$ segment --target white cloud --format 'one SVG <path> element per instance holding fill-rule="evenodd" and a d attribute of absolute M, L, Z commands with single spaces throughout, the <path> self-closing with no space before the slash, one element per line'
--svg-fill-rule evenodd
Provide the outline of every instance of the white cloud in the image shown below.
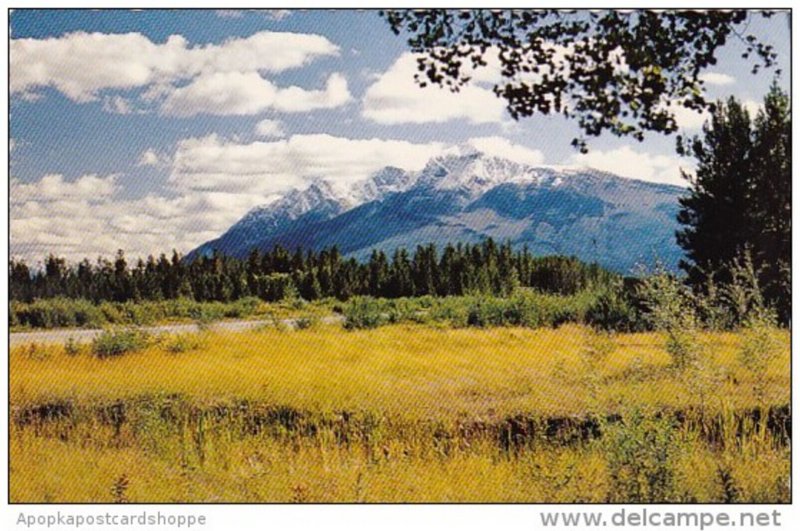
<path fill-rule="evenodd" d="M 214 12 L 220 18 L 236 19 L 243 18 L 245 14 L 249 12 L 262 13 L 267 20 L 274 21 L 281 21 L 288 17 L 292 14 L 292 11 L 287 9 L 219 9 Z"/>
<path fill-rule="evenodd" d="M 150 166 L 155 167 L 163 165 L 167 162 L 167 157 L 161 155 L 154 149 L 151 148 L 144 151 L 140 156 L 137 162 L 137 166 Z"/>
<path fill-rule="evenodd" d="M 227 18 L 236 19 L 244 17 L 244 13 L 242 10 L 230 9 L 218 9 L 214 11 L 216 15 L 221 18 Z"/>
<path fill-rule="evenodd" d="M 314 177 L 324 176 L 344 185 L 365 177 L 388 164 L 411 170 L 420 170 L 430 158 L 443 152 L 448 147 L 442 144 L 415 144 L 403 141 L 372 139 L 356 140 L 325 135 L 299 135 L 285 140 L 242 144 L 212 136 L 181 141 L 174 158 L 170 184 L 164 191 L 173 197 L 150 195 L 136 199 L 127 198 L 116 176 L 103 177 L 87 175 L 68 182 L 60 175 L 48 175 L 34 183 L 25 183 L 17 179 L 11 181 L 11 233 L 12 255 L 31 261 L 39 260 L 51 252 L 76 260 L 101 254 L 107 256 L 121 248 L 132 257 L 168 251 L 173 248 L 185 252 L 221 234 L 250 209 L 274 199 L 274 194 L 305 184 Z M 149 164 L 163 157 L 153 150 L 143 152 L 140 160 Z"/>
<path fill-rule="evenodd" d="M 117 176 L 113 175 L 106 177 L 102 177 L 92 174 L 83 176 L 73 181 L 65 181 L 62 174 L 48 174 L 35 183 L 25 183 L 17 179 L 11 178 L 11 188 L 12 192 L 10 198 L 12 204 L 29 201 L 56 201 L 66 199 L 73 199 L 93 201 L 113 195 L 118 189 Z"/>
<path fill-rule="evenodd" d="M 505 158 L 518 163 L 536 166 L 544 164 L 544 156 L 541 151 L 528 148 L 519 144 L 515 144 L 504 138 L 503 137 L 488 137 L 472 138 L 467 142 L 475 149 L 488 155 Z"/>
<path fill-rule="evenodd" d="M 680 105 L 675 105 L 671 107 L 671 109 L 674 115 L 679 128 L 685 130 L 693 130 L 700 129 L 711 116 L 708 111 L 704 111 L 698 112 Z"/>
<path fill-rule="evenodd" d="M 268 138 L 281 138 L 285 136 L 285 133 L 283 129 L 283 124 L 279 120 L 265 119 L 258 122 L 255 127 L 255 132 L 258 136 Z"/>
<path fill-rule="evenodd" d="M 719 85 L 717 86 L 729 85 L 735 83 L 735 78 L 727 74 L 716 72 L 707 72 L 699 75 L 699 79 L 703 81 L 708 85 Z"/>
<path fill-rule="evenodd" d="M 171 165 L 170 175 L 162 196 L 130 197 L 118 176 L 85 175 L 69 181 L 59 174 L 46 175 L 35 183 L 11 178 L 11 254 L 34 262 L 53 252 L 73 260 L 100 255 L 108 256 L 121 247 L 132 257 L 175 250 L 185 252 L 221 234 L 249 210 L 292 188 L 305 186 L 316 177 L 326 177 L 343 188 L 388 165 L 418 172 L 433 157 L 459 151 L 453 146 L 441 143 L 417 144 L 400 140 L 352 139 L 323 134 L 297 135 L 280 140 L 245 143 L 221 138 L 215 135 L 186 139 L 178 143 L 175 155 L 171 159 L 154 149 L 144 151 L 138 160 L 141 165 Z M 570 162 L 649 181 L 685 184 L 679 177 L 677 158 L 637 152 L 628 147 L 607 151 L 593 151 L 586 155 L 575 155 Z M 479 137 L 466 141 L 473 149 L 524 163 L 538 165 L 544 162 L 541 152 L 511 142 L 501 137 Z M 280 122 L 268 121 L 263 128 L 280 128 Z"/>
<path fill-rule="evenodd" d="M 636 151 L 628 146 L 606 151 L 592 150 L 586 154 L 576 154 L 571 157 L 569 164 L 579 166 L 583 166 L 613 173 L 625 177 L 646 181 L 686 186 L 686 181 L 681 178 L 680 166 L 687 167 L 683 160 L 676 156 L 656 155 Z"/>
<path fill-rule="evenodd" d="M 421 169 L 429 159 L 444 152 L 447 146 L 439 143 L 419 144 L 396 140 L 368 139 L 351 139 L 323 134 L 295 135 L 288 139 L 269 142 L 238 143 L 224 140 L 215 135 L 184 140 L 179 143 L 174 158 L 170 183 L 182 190 L 224 191 L 230 193 L 249 193 L 264 196 L 302 186 L 311 179 L 321 176 L 345 186 L 367 177 L 372 173 L 386 166 L 394 166 L 413 171 Z"/>
<path fill-rule="evenodd" d="M 286 112 L 307 112 L 312 110 L 338 107 L 351 99 L 346 80 L 341 74 L 335 73 L 330 76 L 324 90 L 312 91 L 297 87 L 279 88 L 256 72 L 216 72 L 199 76 L 189 85 L 172 90 L 167 96 L 162 105 L 161 110 L 164 114 L 185 117 L 200 114 L 229 115 L 255 115 L 270 109 Z"/>
<path fill-rule="evenodd" d="M 439 123 L 457 119 L 464 119 L 473 123 L 498 123 L 503 121 L 505 116 L 505 105 L 502 99 L 495 96 L 491 89 L 480 84 L 493 81 L 496 77 L 496 69 L 490 66 L 476 71 L 474 81 L 461 88 L 460 92 L 452 93 L 446 88 L 435 86 L 420 87 L 413 79 L 417 69 L 416 56 L 410 53 L 403 53 L 389 69 L 381 75 L 367 90 L 364 97 L 362 113 L 364 117 L 383 124 L 418 123 Z"/>
<path fill-rule="evenodd" d="M 161 112 L 168 115 L 188 117 L 198 114 L 233 115 L 246 115 L 257 114 L 273 106 L 277 90 L 275 86 L 256 72 L 215 72 L 199 76 L 188 86 L 175 89 L 166 97 L 161 107 Z"/>
<path fill-rule="evenodd" d="M 268 9 L 264 11 L 266 16 L 269 20 L 276 21 L 280 21 L 285 19 L 289 17 L 292 13 L 292 11 L 287 9 Z"/>
<path fill-rule="evenodd" d="M 129 100 L 119 95 L 113 96 L 106 96 L 103 101 L 103 110 L 110 113 L 126 115 L 131 114 L 134 110 Z"/>
<path fill-rule="evenodd" d="M 114 34 L 75 32 L 57 38 L 37 39 L 12 39 L 10 45 L 10 86 L 12 94 L 27 94 L 36 88 L 49 86 L 58 90 L 74 101 L 83 102 L 97 100 L 99 91 L 106 89 L 130 89 L 158 84 L 168 84 L 192 78 L 202 73 L 249 72 L 278 72 L 303 66 L 315 58 L 338 55 L 340 49 L 324 37 L 313 34 L 262 31 L 245 38 L 232 38 L 220 44 L 191 46 L 181 35 L 172 35 L 163 43 L 156 43 L 140 33 Z"/>
<path fill-rule="evenodd" d="M 338 73 L 332 73 L 328 79 L 324 90 L 314 91 L 305 90 L 294 86 L 283 89 L 279 89 L 276 95 L 274 105 L 277 110 L 285 112 L 304 112 L 317 109 L 326 109 L 338 107 L 352 100 L 345 77 Z"/>
<path fill-rule="evenodd" d="M 186 251 L 220 234 L 252 207 L 263 202 L 263 198 L 249 194 L 229 194 L 218 192 L 195 192 L 170 198 L 150 195 L 139 199 L 126 199 L 120 196 L 115 177 L 84 176 L 73 182 L 67 182 L 59 175 L 50 175 L 32 183 L 24 183 L 17 179 L 11 179 L 11 221 L 10 228 L 11 254 L 33 263 L 52 252 L 74 261 L 87 257 L 110 256 L 117 249 L 124 249 L 130 258 L 175 250 Z"/>
<path fill-rule="evenodd" d="M 763 103 L 753 100 L 749 99 L 742 102 L 743 107 L 747 110 L 749 114 L 751 119 L 754 119 L 763 108 Z"/>

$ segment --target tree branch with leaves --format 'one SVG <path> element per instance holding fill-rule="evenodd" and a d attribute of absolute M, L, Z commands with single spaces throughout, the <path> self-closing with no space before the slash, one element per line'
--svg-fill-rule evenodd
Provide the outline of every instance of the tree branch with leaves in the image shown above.
<path fill-rule="evenodd" d="M 587 152 L 587 138 L 606 132 L 642 141 L 647 131 L 670 134 L 678 130 L 674 107 L 681 106 L 699 113 L 714 110 L 714 102 L 705 98 L 701 73 L 716 63 L 718 50 L 733 38 L 742 42 L 744 60 L 752 60 L 752 72 L 775 66 L 777 56 L 774 47 L 746 31 L 753 16 L 771 17 L 773 12 L 738 10 L 512 10 L 452 10 L 390 10 L 380 12 L 396 35 L 406 35 L 410 50 L 418 56 L 418 72 L 414 78 L 420 86 L 435 85 L 457 92 L 471 81 L 477 69 L 489 67 L 490 63 L 499 68 L 501 79 L 493 87 L 494 93 L 506 101 L 508 112 L 516 120 L 536 114 L 551 115 L 559 114 L 576 121 L 583 133 L 571 143 L 583 152 Z"/>

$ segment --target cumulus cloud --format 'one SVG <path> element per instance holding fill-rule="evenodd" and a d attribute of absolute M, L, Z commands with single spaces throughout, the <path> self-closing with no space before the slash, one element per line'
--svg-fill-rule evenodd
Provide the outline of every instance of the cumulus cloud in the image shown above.
<path fill-rule="evenodd" d="M 749 114 L 753 120 L 763 108 L 763 103 L 753 100 L 748 99 L 743 101 L 742 104 Z"/>
<path fill-rule="evenodd" d="M 11 254 L 33 263 L 51 252 L 72 260 L 111 254 L 117 249 L 123 249 L 132 257 L 164 252 L 174 249 L 186 251 L 218 235 L 252 207 L 263 202 L 263 198 L 245 194 L 229 194 L 218 192 L 196 193 L 167 197 L 151 195 L 137 199 L 124 199 L 115 177 L 83 176 L 72 182 L 65 181 L 61 175 L 48 175 L 36 182 L 25 183 L 17 179 L 11 179 L 10 209 L 11 215 L 10 233 Z"/>
<path fill-rule="evenodd" d="M 161 108 L 163 114 L 186 117 L 198 114 L 233 115 L 243 115 L 258 114 L 273 105 L 277 91 L 276 87 L 269 81 L 263 78 L 256 72 L 215 72 L 199 76 L 187 86 L 175 89 L 166 97 Z"/>
<path fill-rule="evenodd" d="M 676 122 L 679 128 L 683 130 L 693 130 L 700 129 L 711 116 L 708 111 L 703 111 L 699 112 L 685 107 L 681 105 L 674 105 L 670 107 L 675 117 Z"/>
<path fill-rule="evenodd" d="M 304 186 L 315 177 L 323 176 L 344 185 L 366 177 L 388 164 L 413 171 L 421 169 L 430 158 L 443 152 L 449 147 L 442 144 L 418 144 L 393 140 L 340 138 L 327 135 L 300 135 L 272 142 L 237 143 L 213 136 L 185 140 L 178 145 L 165 197 L 153 194 L 131 200 L 121 187 L 118 176 L 87 175 L 69 182 L 60 175 L 47 175 L 35 182 L 11 181 L 11 233 L 12 255 L 34 261 L 51 252 L 76 260 L 101 254 L 108 255 L 121 247 L 131 256 L 143 256 L 175 249 L 186 252 L 223 232 L 254 206 L 268 202 L 278 193 Z M 153 150 L 146 150 L 139 159 L 141 163 L 152 164 L 164 158 Z"/>
<path fill-rule="evenodd" d="M 172 90 L 163 102 L 161 112 L 168 115 L 186 117 L 198 114 L 231 115 L 255 115 L 270 109 L 286 112 L 307 112 L 312 110 L 338 107 L 351 99 L 346 80 L 341 74 L 335 73 L 330 76 L 324 90 L 314 91 L 297 87 L 279 88 L 256 72 L 217 72 L 198 76 L 193 82 L 186 86 Z"/>
<path fill-rule="evenodd" d="M 498 123 L 503 121 L 505 116 L 505 104 L 484 84 L 495 81 L 499 70 L 491 65 L 476 71 L 474 80 L 455 94 L 446 89 L 435 86 L 420 87 L 414 80 L 414 76 L 417 71 L 416 55 L 407 52 L 402 54 L 388 70 L 379 76 L 375 82 L 367 89 L 363 102 L 362 115 L 366 118 L 382 124 L 421 123 L 439 123 L 462 118 L 472 123 Z"/>
<path fill-rule="evenodd" d="M 304 112 L 317 109 L 326 109 L 338 107 L 352 100 L 345 77 L 339 73 L 332 73 L 328 79 L 324 90 L 312 91 L 299 88 L 294 86 L 278 90 L 274 105 L 277 110 L 284 112 Z"/>
<path fill-rule="evenodd" d="M 144 151 L 140 156 L 137 162 L 137 166 L 144 167 L 150 166 L 155 167 L 163 165 L 167 162 L 167 157 L 160 154 L 154 149 L 151 148 Z"/>
<path fill-rule="evenodd" d="M 727 74 L 716 72 L 707 72 L 699 75 L 699 79 L 703 81 L 708 85 L 729 85 L 735 83 L 735 78 Z"/>
<path fill-rule="evenodd" d="M 11 178 L 12 193 L 10 198 L 12 204 L 30 201 L 55 201 L 63 199 L 72 199 L 94 201 L 113 195 L 119 187 L 117 183 L 117 176 L 113 175 L 106 177 L 91 174 L 83 176 L 73 181 L 66 181 L 62 174 L 48 174 L 35 183 L 24 183 L 17 179 Z"/>
<path fill-rule="evenodd" d="M 676 104 L 669 107 L 675 116 L 678 127 L 684 130 L 699 130 L 711 117 L 711 113 L 707 111 L 698 112 L 684 107 L 681 105 Z M 763 108 L 763 104 L 751 99 L 747 99 L 742 102 L 743 107 L 747 110 L 751 118 L 755 118 L 760 110 Z"/>
<path fill-rule="evenodd" d="M 97 100 L 99 91 L 107 89 L 129 89 L 156 86 L 166 86 L 204 74 L 279 72 L 304 66 L 315 58 L 338 55 L 339 48 L 322 35 L 263 31 L 244 38 L 232 38 L 219 44 L 191 45 L 181 35 L 172 35 L 164 43 L 156 43 L 140 33 L 114 34 L 77 32 L 54 38 L 38 39 L 12 39 L 10 43 L 10 86 L 12 94 L 29 95 L 39 87 L 52 87 L 78 103 Z"/>
<path fill-rule="evenodd" d="M 613 173 L 626 177 L 639 180 L 685 186 L 687 182 L 681 178 L 681 159 L 675 156 L 657 155 L 636 151 L 628 146 L 605 151 L 601 150 L 593 150 L 586 154 L 576 154 L 571 157 L 569 164 L 579 166 L 583 166 Z"/>
<path fill-rule="evenodd" d="M 103 110 L 110 113 L 126 115 L 131 114 L 134 110 L 130 100 L 118 95 L 113 96 L 106 96 L 103 101 Z"/>
<path fill-rule="evenodd" d="M 493 137 L 482 137 L 470 139 L 467 143 L 477 150 L 488 155 L 504 158 L 518 163 L 536 166 L 544 163 L 544 155 L 541 151 L 528 148 L 519 144 L 515 144 L 504 138 L 495 136 Z"/>
<path fill-rule="evenodd" d="M 186 252 L 222 233 L 253 207 L 270 201 L 292 188 L 303 188 L 316 177 L 323 177 L 344 188 L 388 165 L 418 172 L 432 157 L 462 151 L 454 146 L 442 143 L 420 143 L 372 138 L 353 139 L 322 134 L 308 134 L 269 141 L 241 142 L 213 135 L 180 141 L 171 159 L 153 149 L 144 150 L 138 161 L 142 166 L 171 165 L 168 183 L 161 194 L 134 198 L 119 175 L 86 175 L 69 180 L 58 174 L 46 175 L 34 183 L 12 178 L 10 198 L 12 255 L 34 262 L 52 251 L 73 260 L 102 254 L 108 256 L 121 247 L 132 257 L 174 250 Z M 593 151 L 586 155 L 575 155 L 569 163 L 592 167 L 643 180 L 681 184 L 677 158 L 643 153 L 625 147 L 608 151 Z M 542 153 L 499 137 L 477 137 L 465 142 L 472 149 L 533 165 L 545 163 Z M 280 122 L 264 120 L 263 128 L 272 132 L 280 128 Z"/>
<path fill-rule="evenodd" d="M 236 19 L 243 18 L 245 14 L 249 12 L 258 13 L 262 13 L 267 20 L 274 21 L 281 21 L 288 17 L 292 14 L 291 10 L 285 9 L 249 9 L 245 10 L 241 9 L 219 9 L 214 11 L 219 18 Z"/>
<path fill-rule="evenodd" d="M 255 129 L 255 134 L 261 137 L 270 138 L 281 138 L 285 136 L 285 133 L 283 129 L 283 124 L 279 120 L 269 119 L 263 119 L 256 124 Z"/>
<path fill-rule="evenodd" d="M 292 11 L 287 9 L 269 9 L 265 10 L 264 9 L 266 18 L 273 21 L 281 21 L 289 17 L 292 13 Z"/>
<path fill-rule="evenodd" d="M 212 190 L 236 193 L 257 193 L 263 196 L 301 186 L 314 177 L 325 177 L 344 186 L 365 178 L 385 166 L 395 166 L 411 171 L 419 170 L 434 156 L 441 154 L 448 147 L 442 143 L 419 144 L 399 140 L 367 139 L 351 139 L 323 134 L 295 135 L 288 139 L 269 142 L 235 143 L 214 135 L 183 140 L 178 145 L 174 158 L 170 182 L 181 189 L 194 190 Z"/>

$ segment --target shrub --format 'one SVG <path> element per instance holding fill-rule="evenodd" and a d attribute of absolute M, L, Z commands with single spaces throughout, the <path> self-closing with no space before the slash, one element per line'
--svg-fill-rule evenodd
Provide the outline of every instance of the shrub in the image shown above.
<path fill-rule="evenodd" d="M 698 336 L 699 323 L 696 312 L 696 300 L 689 288 L 673 275 L 661 269 L 642 280 L 639 291 L 647 312 L 645 317 L 654 329 L 662 332 L 666 335 L 665 348 L 670 355 L 674 366 L 681 371 L 696 365 L 700 361 L 701 347 Z"/>
<path fill-rule="evenodd" d="M 309 329 L 315 327 L 319 324 L 319 318 L 312 315 L 299 317 L 295 321 L 295 327 L 299 330 L 304 330 Z"/>
<path fill-rule="evenodd" d="M 105 358 L 114 357 L 141 350 L 147 346 L 149 338 L 147 334 L 142 331 L 131 329 L 124 329 L 120 330 L 105 330 L 92 341 L 92 353 L 99 358 Z"/>
<path fill-rule="evenodd" d="M 73 337 L 69 337 L 66 342 L 64 346 L 65 353 L 70 356 L 74 356 L 80 353 L 81 349 L 80 345 Z"/>
<path fill-rule="evenodd" d="M 665 415 L 646 415 L 639 411 L 634 411 L 618 423 L 606 426 L 602 441 L 612 484 L 609 490 L 609 503 L 647 503 L 676 501 L 675 463 L 680 446 L 676 438 L 676 432 L 673 420 Z"/>
<path fill-rule="evenodd" d="M 586 313 L 586 323 L 595 328 L 607 331 L 630 332 L 642 330 L 645 326 L 636 308 L 622 286 L 614 286 L 603 290 L 589 306 Z"/>
<path fill-rule="evenodd" d="M 164 349 L 168 352 L 175 354 L 198 350 L 203 346 L 202 338 L 197 334 L 190 334 L 179 334 L 172 336 L 165 341 L 164 345 Z"/>
<path fill-rule="evenodd" d="M 439 323 L 445 323 L 455 327 L 465 327 L 468 325 L 469 313 L 468 301 L 461 297 L 449 297 L 438 299 L 428 313 L 428 320 Z"/>
<path fill-rule="evenodd" d="M 262 301 L 256 297 L 247 297 L 238 300 L 228 305 L 224 312 L 224 316 L 230 318 L 238 318 L 247 317 L 255 314 L 262 304 Z"/>
<path fill-rule="evenodd" d="M 349 330 L 356 329 L 364 329 L 375 328 L 388 322 L 388 315 L 380 302 L 370 297 L 356 297 L 351 299 L 344 309 L 344 318 L 345 316 L 344 328 Z"/>
<path fill-rule="evenodd" d="M 543 294 L 529 290 L 520 290 L 508 298 L 482 297 L 476 297 L 472 299 L 467 313 L 466 324 L 472 326 L 484 327 L 491 326 L 522 326 L 532 328 L 543 326 L 555 327 L 568 322 L 582 323 L 585 319 L 587 310 L 594 297 L 591 293 L 585 292 L 571 296 L 563 296 Z"/>
<path fill-rule="evenodd" d="M 51 299 L 36 300 L 30 303 L 16 303 L 11 306 L 11 310 L 14 315 L 9 321 L 15 323 L 19 326 L 28 326 L 36 328 L 99 326 L 104 320 L 101 312 L 89 301 L 82 299 L 55 298 Z"/>
<path fill-rule="evenodd" d="M 763 403 L 766 384 L 768 365 L 781 353 L 781 343 L 776 334 L 777 322 L 777 317 L 773 311 L 761 310 L 752 313 L 746 320 L 742 329 L 742 343 L 738 355 L 740 363 L 751 372 L 754 378 L 754 392 L 758 400 Z"/>

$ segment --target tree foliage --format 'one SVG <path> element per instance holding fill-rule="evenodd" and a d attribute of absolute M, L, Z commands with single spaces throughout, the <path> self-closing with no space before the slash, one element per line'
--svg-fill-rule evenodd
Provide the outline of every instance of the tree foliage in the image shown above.
<path fill-rule="evenodd" d="M 608 284 L 616 275 L 594 264 L 585 264 L 572 256 L 533 257 L 527 249 L 513 250 L 510 243 L 498 244 L 490 238 L 480 244 L 446 245 L 441 254 L 433 244 L 419 245 L 412 254 L 403 248 L 395 249 L 390 260 L 382 250 L 374 250 L 365 262 L 343 257 L 337 247 L 305 252 L 299 249 L 291 252 L 279 245 L 264 253 L 254 249 L 247 258 L 242 260 L 217 253 L 188 262 L 175 252 L 171 259 L 162 254 L 159 258 L 151 256 L 129 267 L 123 251 L 118 251 L 114 262 L 101 258 L 93 265 L 88 259 L 72 266 L 62 258 L 51 255 L 45 260 L 43 269 L 31 269 L 24 262 L 13 260 L 9 263 L 10 300 L 28 302 L 37 299 L 64 297 L 95 301 L 164 300 L 187 298 L 199 301 L 232 301 L 254 296 L 270 301 L 296 297 L 312 300 L 329 297 L 345 300 L 357 295 L 392 298 L 432 295 L 441 296 L 483 293 L 507 296 L 519 286 L 534 287 L 543 292 L 569 294 Z"/>
<path fill-rule="evenodd" d="M 680 265 L 688 274 L 689 282 L 697 288 L 706 289 L 710 282 L 723 286 L 743 284 L 734 277 L 752 276 L 750 283 L 759 290 L 764 303 L 777 308 L 784 323 L 790 316 L 791 212 L 791 119 L 788 97 L 774 83 L 764 101 L 764 106 L 753 120 L 743 105 L 734 98 L 718 105 L 710 121 L 704 128 L 702 137 L 695 137 L 686 150 L 697 160 L 696 173 L 686 176 L 691 186 L 689 194 L 682 198 L 678 221 L 685 226 L 677 235 L 679 245 L 686 251 L 687 258 Z"/>
<path fill-rule="evenodd" d="M 513 10 L 513 9 L 434 10 L 389 10 L 382 13 L 395 34 L 408 33 L 407 42 L 412 52 L 418 54 L 418 74 L 414 77 L 420 86 L 431 84 L 457 91 L 472 79 L 476 70 L 497 61 L 503 79 L 494 86 L 494 93 L 506 101 L 509 113 L 515 120 L 535 114 L 559 114 L 576 121 L 585 136 L 573 140 L 573 145 L 586 152 L 586 137 L 599 135 L 605 131 L 642 140 L 646 131 L 670 134 L 678 130 L 674 110 L 677 105 L 699 112 L 713 109 L 713 103 L 705 98 L 701 71 L 717 63 L 716 52 L 733 38 L 742 43 L 742 58 L 752 60 L 752 71 L 774 66 L 777 56 L 772 46 L 745 32 L 751 16 L 772 16 L 770 11 L 751 12 L 744 10 Z"/>

